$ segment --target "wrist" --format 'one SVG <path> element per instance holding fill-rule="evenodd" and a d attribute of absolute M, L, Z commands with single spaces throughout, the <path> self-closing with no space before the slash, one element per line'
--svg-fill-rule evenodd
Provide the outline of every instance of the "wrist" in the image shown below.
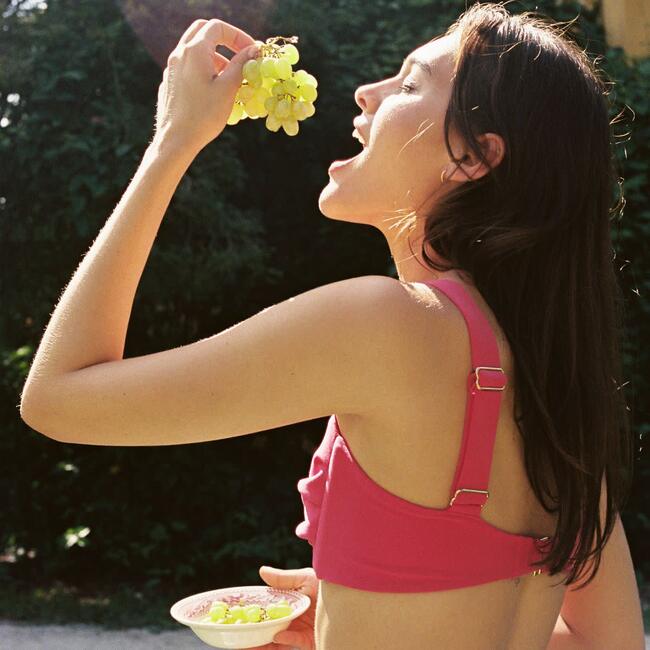
<path fill-rule="evenodd" d="M 204 147 L 190 141 L 186 138 L 179 136 L 179 134 L 171 131 L 168 126 L 156 131 L 156 132 L 148 148 L 157 155 L 170 155 L 176 158 L 185 158 L 189 164 Z"/>

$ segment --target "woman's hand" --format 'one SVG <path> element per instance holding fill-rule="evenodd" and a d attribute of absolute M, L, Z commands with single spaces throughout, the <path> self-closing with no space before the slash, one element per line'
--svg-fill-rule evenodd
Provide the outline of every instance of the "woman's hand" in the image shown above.
<path fill-rule="evenodd" d="M 287 629 L 277 633 L 274 638 L 273 643 L 253 648 L 250 650 L 291 650 L 295 648 L 299 650 L 315 650 L 314 630 L 316 606 L 317 602 L 319 581 L 312 567 L 285 570 L 264 566 L 260 570 L 260 576 L 269 586 L 279 589 L 292 589 L 300 591 L 310 597 L 311 603 L 308 609 L 300 616 L 292 621 Z"/>
<path fill-rule="evenodd" d="M 236 94 L 242 79 L 242 66 L 248 59 L 256 57 L 257 43 L 250 35 L 228 23 L 217 19 L 208 20 L 202 19 L 193 22 L 184 33 L 169 57 L 158 92 L 155 136 L 169 136 L 178 144 L 194 148 L 198 152 L 223 131 L 233 107 Z M 216 52 L 217 45 L 223 45 L 236 53 L 230 60 Z"/>

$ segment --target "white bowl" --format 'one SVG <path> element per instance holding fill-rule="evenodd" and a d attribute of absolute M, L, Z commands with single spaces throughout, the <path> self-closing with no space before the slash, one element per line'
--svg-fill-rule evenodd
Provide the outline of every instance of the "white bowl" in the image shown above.
<path fill-rule="evenodd" d="M 275 635 L 279 632 L 288 628 L 291 621 L 304 613 L 310 606 L 311 600 L 307 595 L 295 590 L 282 590 L 263 585 L 254 585 L 224 588 L 198 593 L 179 600 L 170 609 L 171 616 L 180 623 L 188 626 L 203 641 L 212 647 L 224 649 L 244 649 L 272 643 Z M 206 616 L 212 602 L 224 599 L 225 597 L 248 598 L 260 598 L 262 606 L 285 599 L 293 609 L 292 613 L 285 617 L 254 623 L 232 624 L 200 623 L 199 619 Z"/>

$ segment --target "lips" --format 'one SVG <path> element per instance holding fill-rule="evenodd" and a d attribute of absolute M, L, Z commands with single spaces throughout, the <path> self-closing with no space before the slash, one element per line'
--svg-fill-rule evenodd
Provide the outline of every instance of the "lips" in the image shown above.
<path fill-rule="evenodd" d="M 366 147 L 369 143 L 369 126 L 365 123 L 358 117 L 353 120 L 353 124 L 355 128 L 353 132 L 353 136 L 358 138 L 362 143 Z"/>
<path fill-rule="evenodd" d="M 361 124 L 358 118 L 352 121 L 355 127 L 351 135 L 358 140 L 362 144 L 363 148 L 361 152 L 350 158 L 343 160 L 336 160 L 331 164 L 329 169 L 330 171 L 346 165 L 356 159 L 364 153 L 368 146 L 368 139 L 364 134 L 365 126 Z"/>
<path fill-rule="evenodd" d="M 352 133 L 352 136 L 359 140 L 364 147 L 366 147 L 367 146 L 365 140 L 361 135 L 355 128 Z"/>
<path fill-rule="evenodd" d="M 336 160 L 330 165 L 329 170 L 330 171 L 347 165 L 363 155 L 365 150 L 365 149 L 360 152 L 354 156 L 348 159 L 342 160 Z"/>

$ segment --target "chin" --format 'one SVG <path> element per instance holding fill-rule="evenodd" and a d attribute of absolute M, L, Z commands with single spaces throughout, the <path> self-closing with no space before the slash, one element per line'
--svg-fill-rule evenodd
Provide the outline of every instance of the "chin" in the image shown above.
<path fill-rule="evenodd" d="M 369 222 L 363 218 L 362 206 L 354 204 L 350 201 L 345 200 L 344 191 L 342 187 L 334 180 L 330 179 L 329 183 L 322 189 L 318 199 L 318 206 L 320 211 L 324 216 L 333 220 L 344 221 L 352 223 L 359 223 L 366 224 Z"/>
<path fill-rule="evenodd" d="M 345 202 L 341 200 L 340 193 L 340 189 L 336 182 L 330 179 L 329 183 L 322 189 L 318 199 L 318 206 L 321 213 L 325 216 L 331 219 L 347 221 L 346 215 L 350 214 L 349 209 L 346 209 Z"/>

